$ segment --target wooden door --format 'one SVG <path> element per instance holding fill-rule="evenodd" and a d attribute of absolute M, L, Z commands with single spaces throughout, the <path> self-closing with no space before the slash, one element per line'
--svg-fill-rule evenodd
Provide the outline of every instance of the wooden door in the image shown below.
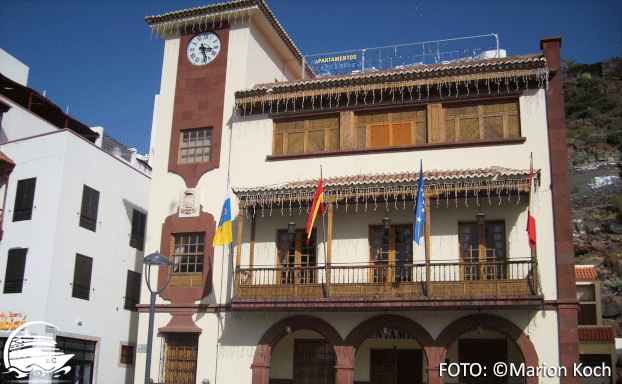
<path fill-rule="evenodd" d="M 491 372 L 495 363 L 500 362 L 507 363 L 507 339 L 460 339 L 458 342 L 458 353 L 459 363 L 465 363 L 470 364 L 477 363 L 481 365 L 484 372 Z M 472 377 L 468 375 L 460 378 L 460 382 L 467 384 L 507 383 L 507 377 L 499 378 L 494 375 L 489 375 L 485 377 Z"/>
<path fill-rule="evenodd" d="M 412 349 L 370 349 L 370 384 L 421 384 L 422 380 L 422 351 Z"/>

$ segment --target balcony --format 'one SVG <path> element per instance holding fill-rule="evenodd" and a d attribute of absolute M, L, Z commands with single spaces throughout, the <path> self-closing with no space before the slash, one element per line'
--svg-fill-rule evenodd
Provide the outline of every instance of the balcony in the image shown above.
<path fill-rule="evenodd" d="M 257 300 L 267 301 L 329 299 L 429 298 L 440 298 L 444 297 L 461 298 L 524 296 L 533 296 L 537 294 L 537 262 L 531 260 L 525 260 L 479 263 L 452 262 L 437 262 L 413 264 L 385 265 L 325 266 L 290 268 L 237 268 L 235 275 L 235 301 Z"/>

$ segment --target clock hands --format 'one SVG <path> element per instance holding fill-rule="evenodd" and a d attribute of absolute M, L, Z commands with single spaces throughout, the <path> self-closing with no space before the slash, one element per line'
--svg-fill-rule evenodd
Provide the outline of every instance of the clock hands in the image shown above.
<path fill-rule="evenodd" d="M 207 60 L 207 56 L 206 52 L 210 52 L 214 49 L 210 47 L 206 47 L 205 45 L 201 44 L 199 48 L 198 48 L 201 52 L 203 56 L 205 63 Z"/>

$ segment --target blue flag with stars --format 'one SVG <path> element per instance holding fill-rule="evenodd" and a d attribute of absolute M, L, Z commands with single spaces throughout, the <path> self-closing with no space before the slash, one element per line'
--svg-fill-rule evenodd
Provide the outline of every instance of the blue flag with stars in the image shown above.
<path fill-rule="evenodd" d="M 419 177 L 417 197 L 415 207 L 415 213 L 414 236 L 414 241 L 419 245 L 420 238 L 423 231 L 423 225 L 426 219 L 425 208 L 424 178 L 422 168 L 422 162 L 421 164 Z"/>

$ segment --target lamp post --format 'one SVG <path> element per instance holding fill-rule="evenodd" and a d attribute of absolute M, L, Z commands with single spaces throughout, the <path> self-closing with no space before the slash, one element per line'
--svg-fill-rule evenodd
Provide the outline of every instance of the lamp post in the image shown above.
<path fill-rule="evenodd" d="M 145 377 L 145 384 L 150 384 L 150 372 L 152 349 L 152 343 L 154 323 L 155 306 L 156 296 L 168 286 L 172 275 L 172 268 L 169 268 L 169 275 L 166 283 L 159 291 L 153 291 L 151 287 L 150 281 L 151 274 L 150 274 L 152 266 L 169 266 L 173 263 L 166 257 L 157 251 L 145 257 L 143 262 L 145 266 L 145 279 L 149 290 L 151 294 L 150 303 L 147 350 Z"/>

